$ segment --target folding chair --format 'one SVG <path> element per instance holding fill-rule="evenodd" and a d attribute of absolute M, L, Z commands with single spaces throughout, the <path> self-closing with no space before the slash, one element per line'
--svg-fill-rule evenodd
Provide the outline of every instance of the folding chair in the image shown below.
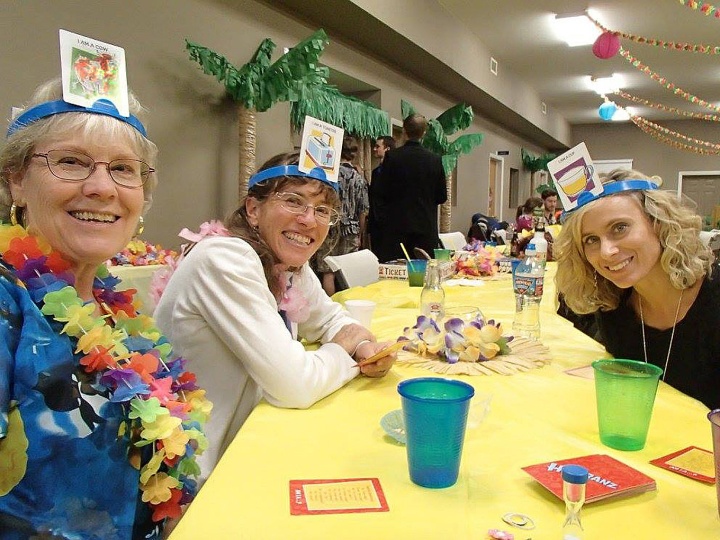
<path fill-rule="evenodd" d="M 360 251 L 349 253 L 344 255 L 328 256 L 323 259 L 333 272 L 339 273 L 341 288 L 348 288 L 358 286 L 363 286 L 379 281 L 379 262 L 376 256 L 369 250 L 365 249 Z"/>

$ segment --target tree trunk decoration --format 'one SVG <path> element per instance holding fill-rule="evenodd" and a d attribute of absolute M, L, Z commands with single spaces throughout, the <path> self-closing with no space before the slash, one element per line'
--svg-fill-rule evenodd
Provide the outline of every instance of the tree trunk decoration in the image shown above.
<path fill-rule="evenodd" d="M 452 194 L 453 178 L 455 174 L 454 169 L 451 173 L 446 175 L 446 183 L 447 201 L 441 205 L 440 212 L 440 217 L 439 232 L 444 233 L 451 232 L 452 204 Z"/>
<path fill-rule="evenodd" d="M 238 108 L 239 155 L 238 203 L 242 201 L 247 193 L 247 188 L 249 179 L 256 170 L 256 116 L 255 111 L 240 104 Z"/>

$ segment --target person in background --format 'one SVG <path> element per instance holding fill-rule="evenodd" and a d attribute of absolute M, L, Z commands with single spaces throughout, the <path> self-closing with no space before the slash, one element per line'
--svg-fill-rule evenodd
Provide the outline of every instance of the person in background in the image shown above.
<path fill-rule="evenodd" d="M 439 246 L 438 225 L 438 205 L 443 204 L 447 199 L 444 170 L 440 156 L 422 147 L 421 140 L 427 129 L 427 120 L 423 115 L 413 114 L 404 119 L 403 128 L 407 140 L 404 145 L 389 152 L 385 155 L 380 176 L 374 191 L 374 198 L 390 210 L 382 218 L 379 224 L 377 236 L 381 236 L 381 245 L 374 251 L 380 261 L 384 262 L 404 257 L 400 243 L 404 245 L 408 253 L 414 253 L 414 248 L 420 248 L 431 254 L 435 248 Z"/>
<path fill-rule="evenodd" d="M 379 251 L 383 253 L 384 249 L 381 245 L 382 239 L 382 232 L 379 228 L 383 220 L 383 215 L 389 210 L 382 207 L 383 201 L 376 196 L 375 192 L 382 169 L 384 157 L 388 151 L 396 147 L 396 143 L 394 138 L 390 136 L 384 136 L 376 139 L 373 149 L 375 157 L 379 159 L 379 165 L 372 170 L 371 181 L 369 187 L 369 208 L 367 228 L 370 239 L 370 246 L 373 252 L 377 255 L 375 248 L 376 245 Z"/>
<path fill-rule="evenodd" d="M 545 221 L 545 225 L 554 225 L 558 223 L 559 216 L 561 212 L 557 210 L 557 206 L 558 196 L 556 191 L 552 189 L 547 189 L 542 191 L 541 196 L 544 208 L 543 209 Z"/>
<path fill-rule="evenodd" d="M 579 208 L 569 213 L 555 245 L 558 267 L 556 278 L 557 289 L 570 309 L 577 314 L 595 313 L 598 324 L 600 339 L 613 356 L 652 363 L 663 369 L 663 380 L 683 392 L 701 401 L 711 409 L 720 407 L 720 284 L 719 268 L 713 262 L 712 252 L 701 241 L 699 236 L 702 220 L 687 200 L 678 198 L 675 192 L 658 190 L 652 179 L 639 172 L 631 170 L 614 170 L 605 179 L 603 195 L 596 197 L 581 195 Z"/>
<path fill-rule="evenodd" d="M 367 183 L 351 162 L 357 157 L 358 147 L 356 139 L 350 136 L 345 136 L 343 140 L 339 173 L 339 183 L 341 206 L 340 220 L 336 235 L 331 235 L 328 241 L 318 251 L 315 257 L 315 267 L 321 276 L 322 286 L 328 296 L 332 296 L 336 291 L 336 282 L 334 273 L 325 262 L 324 258 L 329 255 L 342 255 L 360 250 L 361 240 L 365 233 L 367 216 L 369 204 Z"/>
<path fill-rule="evenodd" d="M 171 347 L 150 318 L 135 312 L 132 291 L 125 291 L 103 263 L 128 244 L 151 203 L 156 181 L 155 166 L 157 151 L 137 116 L 143 109 L 130 93 L 130 116 L 122 116 L 110 102 L 88 108 L 63 102 L 60 79 L 41 85 L 23 112 L 11 122 L 0 156 L 0 217 L 11 222 L 0 226 L 0 538 L 51 538 L 114 539 L 122 540 L 160 538 L 165 521 L 181 516 L 181 505 L 191 501 L 195 492 L 195 455 L 200 455 L 206 442 L 201 429 L 211 405 L 198 391 L 193 374 L 184 370 L 185 361 L 170 361 Z"/>
<path fill-rule="evenodd" d="M 320 168 L 304 173 L 298 169 L 298 153 L 279 155 L 265 163 L 249 181 L 247 195 L 238 208 L 225 222 L 230 236 L 206 237 L 195 245 L 178 265 L 165 290 L 156 309 L 157 320 L 175 345 L 177 353 L 197 363 L 198 379 L 217 402 L 208 426 L 209 450 L 200 458 L 205 471 L 212 469 L 261 398 L 278 407 L 306 408 L 338 389 L 361 373 L 369 377 L 383 377 L 393 365 L 394 355 L 361 366 L 357 363 L 379 351 L 385 346 L 325 294 L 316 276 L 307 263 L 324 241 L 330 228 L 340 220 L 337 183 L 329 181 Z M 299 338 L 322 344 L 316 350 L 306 351 Z"/>
<path fill-rule="evenodd" d="M 521 232 L 525 230 L 534 230 L 534 219 L 533 215 L 536 208 L 543 207 L 543 200 L 538 197 L 530 197 L 525 202 L 518 210 L 519 215 L 517 217 L 515 226 L 517 231 Z"/>

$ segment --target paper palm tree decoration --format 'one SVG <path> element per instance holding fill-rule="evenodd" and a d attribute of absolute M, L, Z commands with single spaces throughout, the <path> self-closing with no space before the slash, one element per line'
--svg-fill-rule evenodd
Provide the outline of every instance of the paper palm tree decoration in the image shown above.
<path fill-rule="evenodd" d="M 306 88 L 325 84 L 329 71 L 327 67 L 319 65 L 318 60 L 329 40 L 324 30 L 318 30 L 279 58 L 275 63 L 271 63 L 271 56 L 276 46 L 269 37 L 263 41 L 249 62 L 240 68 L 235 67 L 222 56 L 207 48 L 186 40 L 186 47 L 192 59 L 199 63 L 205 73 L 213 76 L 224 85 L 227 93 L 238 105 L 238 128 L 240 137 L 239 150 L 239 199 L 243 197 L 247 191 L 247 181 L 256 170 L 256 113 L 266 111 L 276 103 L 286 101 L 296 102 L 303 94 Z"/>
<path fill-rule="evenodd" d="M 429 150 L 441 156 L 446 179 L 446 188 L 449 199 L 441 206 L 440 223 L 440 232 L 449 232 L 451 227 L 452 189 L 452 180 L 459 156 L 470 153 L 474 148 L 482 143 L 483 134 L 461 134 L 451 142 L 447 136 L 466 129 L 471 125 L 474 115 L 471 107 L 460 103 L 445 111 L 435 119 L 428 119 L 428 129 L 422 140 L 422 145 Z M 404 100 L 401 100 L 401 114 L 404 119 L 416 112 L 413 106 Z"/>
<path fill-rule="evenodd" d="M 531 172 L 531 184 L 534 184 L 534 177 L 537 172 L 547 170 L 547 164 L 558 156 L 556 155 L 558 154 L 548 153 L 537 156 L 532 155 L 523 148 L 521 148 L 521 156 L 524 167 Z M 554 189 L 551 178 L 548 183 L 536 187 L 536 192 L 540 193 L 546 189 Z"/>

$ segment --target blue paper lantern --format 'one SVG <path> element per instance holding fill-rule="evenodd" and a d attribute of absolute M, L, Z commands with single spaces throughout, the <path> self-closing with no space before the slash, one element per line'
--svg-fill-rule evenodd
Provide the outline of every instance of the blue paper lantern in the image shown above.
<path fill-rule="evenodd" d="M 601 118 L 606 121 L 610 121 L 617 110 L 617 106 L 611 102 L 605 102 L 598 108 L 598 113 Z"/>

